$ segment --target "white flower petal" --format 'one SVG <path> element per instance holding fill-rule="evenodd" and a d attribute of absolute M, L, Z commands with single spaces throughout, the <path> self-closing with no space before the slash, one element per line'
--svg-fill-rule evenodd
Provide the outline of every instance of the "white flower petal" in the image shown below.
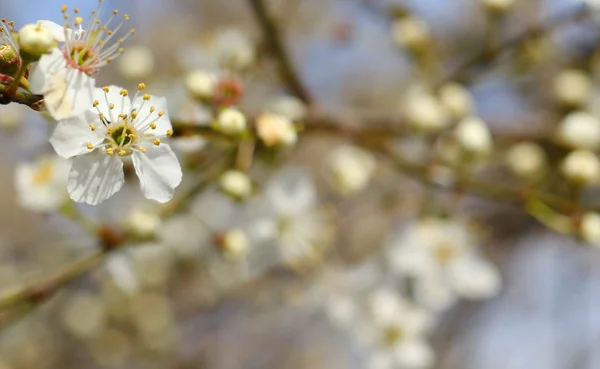
<path fill-rule="evenodd" d="M 71 199 L 77 202 L 84 202 L 93 205 L 95 205 L 107 199 L 119 190 L 123 186 L 124 182 L 123 163 L 119 157 L 97 152 L 75 157 L 69 176 L 68 189 Z"/>
<path fill-rule="evenodd" d="M 57 42 L 65 42 L 67 36 L 70 39 L 73 31 L 70 29 L 66 29 L 66 36 L 65 33 L 65 29 L 63 26 L 48 20 L 41 20 L 36 23 L 50 30 L 53 36 Z"/>
<path fill-rule="evenodd" d="M 431 347 L 423 340 L 413 340 L 404 342 L 396 348 L 395 353 L 397 362 L 401 368 L 414 369 L 429 368 L 434 363 L 435 355 Z"/>
<path fill-rule="evenodd" d="M 78 155 L 87 154 L 91 151 L 86 147 L 87 143 L 91 143 L 95 146 L 103 142 L 105 129 L 103 125 L 97 124 L 96 130 L 92 131 L 89 126 L 89 123 L 94 121 L 96 117 L 90 112 L 85 112 L 84 114 L 76 117 L 61 121 L 57 125 L 50 139 L 50 142 L 58 155 L 65 158 L 69 158 Z"/>
<path fill-rule="evenodd" d="M 146 153 L 133 152 L 133 161 L 136 173 L 140 180 L 140 186 L 146 198 L 154 200 L 163 203 L 169 201 L 173 196 L 174 189 L 181 183 L 182 177 L 182 169 L 176 156 L 169 146 L 165 144 L 148 147 Z"/>
<path fill-rule="evenodd" d="M 144 102 L 143 97 L 139 97 L 133 102 L 133 107 L 137 112 L 139 117 L 136 121 L 138 124 L 142 122 L 146 125 L 152 122 L 154 122 L 157 126 L 155 130 L 149 131 L 158 136 L 162 136 L 166 135 L 167 131 L 172 129 L 172 125 L 170 121 L 167 109 L 168 104 L 166 98 L 162 97 L 151 96 L 150 100 Z M 155 108 L 155 112 L 151 114 L 150 110 L 151 106 Z M 159 112 L 164 112 L 162 117 L 157 116 Z M 153 117 L 147 119 L 149 116 Z"/>
<path fill-rule="evenodd" d="M 33 93 L 42 94 L 50 79 L 50 75 L 57 70 L 66 68 L 66 62 L 62 53 L 59 48 L 54 48 L 50 54 L 43 55 L 32 70 L 28 79 L 30 84 L 30 89 Z"/>
<path fill-rule="evenodd" d="M 115 85 L 110 85 L 107 92 L 100 88 L 93 89 L 93 99 L 99 102 L 97 109 L 105 115 L 109 121 L 118 120 L 118 114 L 125 114 L 129 115 L 131 111 L 131 101 L 130 97 L 121 95 L 121 91 L 125 88 Z M 114 104 L 114 108 L 110 110 L 109 104 Z"/>
<path fill-rule="evenodd" d="M 448 273 L 449 283 L 460 296 L 473 300 L 480 300 L 494 296 L 499 292 L 502 284 L 500 273 L 494 265 L 482 259 L 470 258 L 461 258 L 450 265 Z"/>

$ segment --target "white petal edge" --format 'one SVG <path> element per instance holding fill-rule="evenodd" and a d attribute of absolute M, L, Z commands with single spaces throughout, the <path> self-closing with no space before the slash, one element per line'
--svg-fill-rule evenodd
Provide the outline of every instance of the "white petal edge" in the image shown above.
<path fill-rule="evenodd" d="M 133 162 L 136 173 L 140 181 L 140 187 L 145 197 L 163 203 L 168 201 L 173 197 L 174 189 L 181 183 L 182 177 L 182 171 L 178 160 L 175 154 L 169 146 L 165 144 L 148 147 L 146 153 L 136 152 L 133 153 Z"/>
<path fill-rule="evenodd" d="M 104 137 L 105 127 L 98 123 L 96 130 L 92 131 L 89 126 L 89 122 L 93 122 L 94 115 L 90 112 L 85 112 L 84 114 L 76 117 L 61 121 L 57 125 L 50 139 L 51 144 L 58 155 L 64 158 L 68 158 L 79 155 L 87 154 L 91 151 L 86 147 L 87 143 L 92 143 L 93 147 L 103 142 Z"/>
<path fill-rule="evenodd" d="M 124 183 L 123 163 L 118 156 L 111 156 L 104 153 L 93 153 L 75 157 L 69 176 L 68 184 L 67 186 L 71 199 L 77 202 L 83 202 L 92 205 L 96 205 L 107 199 L 120 190 Z"/>

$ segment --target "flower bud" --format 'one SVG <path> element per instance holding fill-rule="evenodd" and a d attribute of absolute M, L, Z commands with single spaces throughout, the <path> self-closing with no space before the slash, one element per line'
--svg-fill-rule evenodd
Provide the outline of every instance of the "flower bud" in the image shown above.
<path fill-rule="evenodd" d="M 195 98 L 201 100 L 211 100 L 214 94 L 217 84 L 217 76 L 207 71 L 198 69 L 193 71 L 188 74 L 185 80 L 185 84 L 188 92 Z"/>
<path fill-rule="evenodd" d="M 0 47 L 0 75 L 14 76 L 22 65 L 22 60 L 18 52 L 11 46 L 7 44 L 2 44 Z"/>
<path fill-rule="evenodd" d="M 404 114 L 408 124 L 414 129 L 428 133 L 436 133 L 447 127 L 450 122 L 446 117 L 444 109 L 435 96 L 423 91 L 415 90 L 411 90 L 408 94 L 403 102 Z"/>
<path fill-rule="evenodd" d="M 126 224 L 125 225 L 128 230 L 134 233 L 139 236 L 145 237 L 152 236 L 160 227 L 162 223 L 160 217 L 156 213 L 149 211 L 145 211 L 141 209 L 134 209 L 129 215 L 126 220 Z"/>
<path fill-rule="evenodd" d="M 250 179 L 246 173 L 236 170 L 229 170 L 222 175 L 219 182 L 221 190 L 226 194 L 232 197 L 237 200 L 243 200 L 249 198 L 252 194 L 252 184 Z"/>
<path fill-rule="evenodd" d="M 228 231 L 222 235 L 222 239 L 220 240 L 220 244 L 224 256 L 230 259 L 237 260 L 244 256 L 248 253 L 249 249 L 249 242 L 247 237 L 245 233 L 240 229 L 234 229 Z"/>
<path fill-rule="evenodd" d="M 332 187 L 334 187 L 341 195 L 350 195 L 358 192 L 366 188 L 372 176 L 375 166 L 375 160 L 369 152 L 352 146 L 345 145 L 337 148 L 332 151 L 325 160 L 325 164 L 326 178 Z"/>
<path fill-rule="evenodd" d="M 247 125 L 246 118 L 238 109 L 234 108 L 226 108 L 220 112 L 215 123 L 215 128 L 221 132 L 228 135 L 237 135 L 241 133 L 246 130 Z"/>
<path fill-rule="evenodd" d="M 587 112 L 577 111 L 569 114 L 563 119 L 558 128 L 556 134 L 557 140 L 564 145 L 570 148 L 577 149 L 588 149 L 592 150 L 598 148 L 600 145 L 600 120 Z"/>
<path fill-rule="evenodd" d="M 279 146 L 280 147 L 289 147 L 295 145 L 297 141 L 297 132 L 293 123 L 290 119 L 281 115 L 269 113 L 265 113 L 257 118 L 256 124 L 257 134 L 266 146 L 271 147 Z"/>
<path fill-rule="evenodd" d="M 560 104 L 573 107 L 577 107 L 586 103 L 592 91 L 592 83 L 590 77 L 585 71 L 573 69 L 562 71 L 554 80 L 553 85 L 553 93 L 555 98 Z"/>
<path fill-rule="evenodd" d="M 37 61 L 42 55 L 51 51 L 57 44 L 53 34 L 48 28 L 38 24 L 28 24 L 21 28 L 18 34 L 18 40 L 21 53 L 27 59 L 31 61 Z"/>
<path fill-rule="evenodd" d="M 600 179 L 600 162 L 597 156 L 592 152 L 588 150 L 575 150 L 568 154 L 566 158 L 563 161 L 560 168 L 561 172 L 567 179 L 575 184 L 582 185 L 598 182 Z"/>
<path fill-rule="evenodd" d="M 600 214 L 593 212 L 589 212 L 584 214 L 581 220 L 580 229 L 580 236 L 584 241 L 593 245 L 600 246 Z"/>
<path fill-rule="evenodd" d="M 513 145 L 509 148 L 506 154 L 505 159 L 506 164 L 512 173 L 522 178 L 531 178 L 536 177 L 545 172 L 547 165 L 546 154 L 541 146 L 532 142 L 524 142 Z"/>
<path fill-rule="evenodd" d="M 488 128 L 484 121 L 477 117 L 467 117 L 460 122 L 456 128 L 454 133 L 457 140 L 463 150 L 470 154 L 477 155 L 482 155 L 491 151 L 493 144 L 492 137 Z"/>
<path fill-rule="evenodd" d="M 410 17 L 397 18 L 392 25 L 391 34 L 394 41 L 398 46 L 403 47 L 412 52 L 418 52 L 428 48 L 430 41 L 430 33 L 429 29 L 425 23 L 419 19 L 408 16 Z"/>
<path fill-rule="evenodd" d="M 513 6 L 515 1 L 513 0 L 482 0 L 485 7 L 490 11 L 494 13 L 504 13 L 510 10 Z"/>
<path fill-rule="evenodd" d="M 456 83 L 449 83 L 440 88 L 439 93 L 439 100 L 445 110 L 449 116 L 456 120 L 461 119 L 472 113 L 474 104 L 472 94 L 463 86 Z"/>

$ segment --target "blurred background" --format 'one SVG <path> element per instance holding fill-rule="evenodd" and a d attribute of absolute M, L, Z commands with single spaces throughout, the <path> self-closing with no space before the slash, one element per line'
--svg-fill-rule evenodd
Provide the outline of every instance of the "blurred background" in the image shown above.
<path fill-rule="evenodd" d="M 179 233 L 179 239 L 169 242 L 168 252 L 158 242 L 117 252 L 109 262 L 61 290 L 47 302 L 2 327 L 0 334 L 0 369 L 89 368 L 245 368 L 378 368 L 354 332 L 336 324 L 331 298 L 340 294 L 358 300 L 368 291 L 389 283 L 386 251 L 397 233 L 429 202 L 449 200 L 377 161 L 376 174 L 366 190 L 350 198 L 336 195 L 323 174 L 323 161 L 332 147 L 348 141 L 335 134 L 305 138 L 273 166 L 267 159 L 251 170 L 258 187 L 278 180 L 271 175 L 285 165 L 300 168 L 313 177 L 319 203 L 336 211 L 331 220 L 302 231 L 329 244 L 326 258 L 313 268 L 283 267 L 260 253 L 240 271 L 208 256 L 205 250 L 214 240 L 181 217 L 176 224 L 162 223 L 158 228 Z M 402 99 L 410 88 L 443 77 L 487 48 L 491 32 L 504 41 L 559 15 L 573 12 L 584 5 L 578 0 L 515 0 L 497 28 L 481 0 L 271 0 L 266 2 L 300 77 L 317 103 L 318 114 L 333 116 L 349 127 L 397 121 L 403 113 Z M 491 298 L 470 301 L 463 298 L 437 314 L 426 338 L 436 355 L 430 369 L 600 369 L 600 252 L 571 237 L 546 228 L 519 207 L 465 196 L 451 211 L 478 223 L 477 242 L 483 256 L 497 267 L 501 286 Z M 247 0 L 104 0 L 103 10 L 117 9 L 132 16 L 126 28 L 136 28 L 136 34 L 127 41 L 125 54 L 98 74 L 98 85 L 115 84 L 132 88 L 145 81 L 151 94 L 168 97 L 171 119 L 208 126 L 213 118 L 187 95 L 185 84 L 189 71 L 210 67 L 215 44 L 239 50 L 250 47 L 249 63 L 234 74 L 245 87 L 240 109 L 250 116 L 259 113 L 279 97 L 291 94 L 279 81 L 275 65 Z M 522 48 L 473 69 L 477 74 L 462 81 L 472 96 L 478 115 L 495 131 L 509 137 L 539 135 L 566 113 L 554 105 L 552 81 L 562 69 L 583 69 L 597 83 L 598 28 L 592 17 L 582 17 L 533 40 Z M 21 206 L 13 175 L 18 165 L 54 153 L 47 140 L 53 124 L 25 106 L 0 106 L 0 205 L 0 292 L 39 279 L 94 247 L 94 240 L 70 220 L 58 214 L 38 214 Z M 416 68 L 413 55 L 399 47 L 390 31 L 398 6 L 427 25 L 440 62 L 436 68 Z M 0 15 L 21 25 L 43 19 L 61 22 L 60 6 L 78 7 L 84 16 L 98 6 L 93 0 L 1 0 Z M 80 207 L 89 218 L 108 224 L 126 224 L 132 208 L 150 210 L 155 206 L 142 199 L 135 183 L 98 207 Z M 231 211 L 211 186 L 194 202 L 195 214 L 208 223 L 230 217 Z M 182 157 L 206 161 L 224 154 L 202 139 L 175 145 Z M 397 142 L 408 153 L 424 150 L 419 139 Z M 258 219 L 261 209 L 244 209 L 244 222 Z M 508 180 L 505 172 L 494 173 L 490 178 Z M 599 96 L 595 82 L 590 101 Z"/>

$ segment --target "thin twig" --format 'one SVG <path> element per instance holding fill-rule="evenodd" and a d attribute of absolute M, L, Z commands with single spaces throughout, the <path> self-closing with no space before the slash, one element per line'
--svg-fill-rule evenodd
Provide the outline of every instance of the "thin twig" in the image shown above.
<path fill-rule="evenodd" d="M 311 95 L 302 82 L 284 46 L 282 39 L 282 35 L 278 27 L 269 13 L 263 0 L 247 0 L 262 31 L 263 37 L 268 47 L 278 62 L 278 69 L 280 77 L 285 84 L 291 89 L 294 94 L 308 105 L 312 103 Z"/>

